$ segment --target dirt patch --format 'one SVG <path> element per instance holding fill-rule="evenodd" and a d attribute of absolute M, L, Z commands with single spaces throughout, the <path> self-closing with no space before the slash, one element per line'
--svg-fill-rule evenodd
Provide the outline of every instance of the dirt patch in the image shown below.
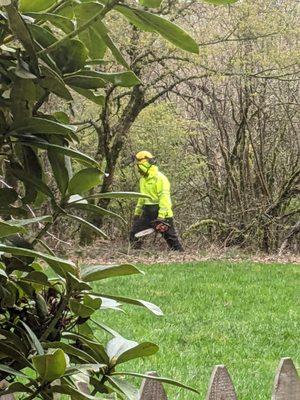
<path fill-rule="evenodd" d="M 263 263 L 289 263 L 300 264 L 300 255 L 287 253 L 279 256 L 278 254 L 251 253 L 248 251 L 243 251 L 239 248 L 220 248 L 213 246 L 204 250 L 187 246 L 184 253 L 175 252 L 167 250 L 163 242 L 153 243 L 146 243 L 143 250 L 133 250 L 129 248 L 128 243 L 117 241 L 106 242 L 98 241 L 91 246 L 82 247 L 78 245 L 69 248 L 65 247 L 60 251 L 63 256 L 70 258 L 77 262 L 87 264 L 106 264 L 125 263 L 144 264 L 149 265 L 161 263 L 163 264 L 172 263 L 214 260 L 243 261 L 250 260 L 248 261 Z"/>

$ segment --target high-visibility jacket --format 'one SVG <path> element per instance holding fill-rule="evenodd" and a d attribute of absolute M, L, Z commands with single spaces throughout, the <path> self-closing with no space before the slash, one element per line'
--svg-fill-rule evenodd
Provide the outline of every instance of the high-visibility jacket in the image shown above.
<path fill-rule="evenodd" d="M 170 184 L 168 178 L 158 170 L 158 166 L 153 165 L 149 168 L 147 176 L 142 176 L 140 179 L 140 192 L 151 197 L 152 198 L 140 198 L 135 209 L 135 215 L 141 215 L 143 210 L 142 210 L 144 205 L 158 205 L 159 207 L 158 218 L 167 218 L 173 216 L 172 205 L 170 194 Z"/>

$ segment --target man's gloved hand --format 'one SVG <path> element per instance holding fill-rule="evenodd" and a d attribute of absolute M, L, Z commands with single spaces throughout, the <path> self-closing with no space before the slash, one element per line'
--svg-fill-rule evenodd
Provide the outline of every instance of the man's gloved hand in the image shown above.
<path fill-rule="evenodd" d="M 170 226 L 167 222 L 166 220 L 162 219 L 156 219 L 158 220 L 154 221 L 154 228 L 156 232 L 163 233 L 169 230 Z"/>

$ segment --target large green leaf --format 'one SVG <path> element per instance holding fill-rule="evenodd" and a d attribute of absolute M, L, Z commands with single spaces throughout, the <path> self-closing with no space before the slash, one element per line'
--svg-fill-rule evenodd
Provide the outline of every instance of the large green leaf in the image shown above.
<path fill-rule="evenodd" d="M 80 33 L 79 36 L 80 40 L 85 44 L 89 52 L 89 57 L 92 59 L 101 59 L 104 57 L 105 53 L 107 47 L 104 41 L 95 28 L 95 27 L 92 26 Z"/>
<path fill-rule="evenodd" d="M 93 330 L 88 323 L 89 322 L 86 322 L 82 324 L 78 327 L 78 333 L 87 337 L 91 339 L 95 338 L 94 337 L 94 332 Z"/>
<path fill-rule="evenodd" d="M 89 284 L 78 278 L 74 275 L 70 273 L 67 273 L 66 282 L 67 280 L 67 288 L 71 291 L 79 291 L 77 292 L 85 291 L 89 291 L 91 288 Z"/>
<path fill-rule="evenodd" d="M 117 86 L 129 87 L 137 85 L 141 83 L 141 82 L 137 76 L 131 71 L 125 71 L 127 72 L 111 73 L 104 73 L 98 72 L 98 76 L 101 76 L 103 80 L 105 80 Z"/>
<path fill-rule="evenodd" d="M 36 351 L 38 355 L 44 355 L 44 351 L 42 346 L 40 342 L 35 334 L 29 326 L 23 321 L 21 321 L 21 323 L 25 329 L 28 337 L 33 347 Z"/>
<path fill-rule="evenodd" d="M 176 46 L 186 51 L 198 54 L 199 50 L 199 46 L 191 36 L 186 32 L 175 24 L 169 21 L 164 18 L 146 11 L 136 9 L 118 5 L 116 9 L 121 13 L 131 22 L 139 28 L 148 31 L 153 31 L 159 33 L 163 37 L 172 43 Z"/>
<path fill-rule="evenodd" d="M 69 124 L 70 122 L 70 118 L 68 114 L 63 111 L 57 111 L 52 114 L 55 119 L 59 122 L 65 124 Z"/>
<path fill-rule="evenodd" d="M 104 88 L 105 86 L 105 81 L 99 77 L 95 77 L 86 75 L 82 72 L 78 73 L 78 74 L 65 77 L 64 81 L 67 85 L 72 86 L 78 87 L 84 89 L 93 89 Z"/>
<path fill-rule="evenodd" d="M 75 19 L 74 8 L 74 4 L 73 0 L 66 0 L 68 1 L 64 1 L 63 4 L 60 5 L 59 9 L 57 9 L 56 13 L 60 15 L 62 15 L 70 19 Z"/>
<path fill-rule="evenodd" d="M 130 69 L 129 65 L 120 51 L 108 34 L 108 30 L 102 21 L 98 21 L 97 24 L 97 31 L 101 36 L 104 42 L 111 52 L 113 56 L 117 61 L 119 64 L 123 65 L 126 69 Z"/>
<path fill-rule="evenodd" d="M 43 222 L 47 222 L 52 221 L 52 217 L 48 215 L 46 215 L 44 216 L 31 218 L 29 219 L 18 219 L 9 221 L 9 224 L 15 226 L 20 227 L 35 223 Z"/>
<path fill-rule="evenodd" d="M 57 41 L 57 38 L 47 29 L 39 25 L 35 24 L 30 24 L 29 27 L 31 33 L 35 41 L 36 50 L 40 52 Z M 40 57 L 45 63 L 45 64 L 58 74 L 62 74 L 56 63 L 52 55 L 44 53 Z M 53 81 L 48 84 L 53 86 Z"/>
<path fill-rule="evenodd" d="M 131 199 L 146 198 L 150 198 L 150 196 L 146 195 L 136 192 L 107 192 L 105 193 L 100 193 L 84 197 L 84 199 L 97 199 L 95 198 L 101 199 L 106 198 L 125 199 Z"/>
<path fill-rule="evenodd" d="M 76 366 L 72 367 L 68 367 L 65 374 L 64 373 L 64 377 L 69 376 L 71 376 L 80 373 L 85 373 L 93 371 L 94 372 L 99 372 L 101 369 L 106 367 L 106 365 L 105 364 L 93 363 L 95 364 L 90 363 L 92 364 L 80 364 Z"/>
<path fill-rule="evenodd" d="M 97 281 L 108 278 L 118 276 L 123 276 L 135 274 L 142 274 L 144 273 L 134 266 L 130 264 L 123 264 L 121 265 L 100 265 L 86 266 L 83 270 L 81 274 L 81 278 L 86 282 L 90 282 Z"/>
<path fill-rule="evenodd" d="M 198 390 L 174 380 L 169 378 L 159 377 L 151 375 L 142 374 L 133 372 L 113 372 L 112 375 L 114 376 L 119 375 L 130 376 L 158 381 L 162 383 L 166 383 L 169 384 L 189 390 L 199 394 Z"/>
<path fill-rule="evenodd" d="M 0 335 L 6 338 L 5 339 L 5 340 L 17 348 L 23 353 L 25 353 L 28 351 L 28 347 L 24 340 L 18 335 L 13 332 L 9 331 L 6 329 L 1 329 L 0 327 Z"/>
<path fill-rule="evenodd" d="M 142 300 L 137 299 L 133 299 L 126 297 L 114 295 L 97 293 L 92 293 L 101 297 L 111 299 L 122 302 L 122 303 L 126 303 L 138 306 L 141 306 L 146 308 L 154 314 L 158 316 L 163 316 L 163 312 L 162 311 L 159 307 L 152 303 Z"/>
<path fill-rule="evenodd" d="M 30 24 L 29 27 L 31 33 L 35 41 L 36 41 L 44 48 L 45 48 L 53 44 L 57 40 L 54 34 L 48 29 L 36 24 Z"/>
<path fill-rule="evenodd" d="M 24 364 L 24 366 L 28 367 L 32 369 L 32 366 L 29 360 L 26 358 L 24 356 L 19 350 L 20 349 L 16 349 L 15 345 L 9 343 L 9 344 L 2 340 L 1 343 L 1 348 L 0 353 L 3 354 L 8 357 L 10 361 L 14 360 Z"/>
<path fill-rule="evenodd" d="M 24 167 L 24 171 L 25 175 L 31 177 L 39 182 L 42 180 L 42 173 L 43 175 L 41 164 L 38 155 L 35 150 L 27 147 L 20 145 L 21 149 L 21 153 L 20 158 L 22 158 L 22 162 Z M 25 195 L 22 200 L 23 204 L 32 203 L 36 200 L 37 196 L 37 188 L 29 182 L 23 179 L 23 181 L 25 188 Z M 22 171 L 19 172 L 22 173 Z"/>
<path fill-rule="evenodd" d="M 122 222 L 126 224 L 126 221 L 119 215 L 113 212 L 93 204 L 82 204 L 79 202 L 74 202 L 76 203 L 69 202 L 67 206 L 69 208 L 73 208 L 78 210 L 85 211 L 92 214 L 97 215 L 112 217 L 120 219 Z"/>
<path fill-rule="evenodd" d="M 15 77 L 12 85 L 10 94 L 11 102 L 11 112 L 13 116 L 14 121 L 21 121 L 26 118 L 30 118 L 36 99 L 36 88 L 32 80 Z"/>
<path fill-rule="evenodd" d="M 43 11 L 47 9 L 57 2 L 57 0 L 20 0 L 20 10 L 23 12 L 36 12 Z"/>
<path fill-rule="evenodd" d="M 50 91 L 60 97 L 64 99 L 69 101 L 72 100 L 72 96 L 68 89 L 67 88 L 63 80 L 57 72 L 50 68 L 42 64 L 41 69 L 42 77 L 39 82 L 41 86 L 42 87 L 49 90 Z"/>
<path fill-rule="evenodd" d="M 13 169 L 12 172 L 15 176 L 26 184 L 33 185 L 34 188 L 39 191 L 45 194 L 49 197 L 53 199 L 54 199 L 54 195 L 47 185 L 41 180 L 30 175 L 24 171 L 23 170 Z"/>
<path fill-rule="evenodd" d="M 111 362 L 113 365 L 122 363 L 128 361 L 132 359 L 149 356 L 154 354 L 160 349 L 156 344 L 149 342 L 145 342 L 140 344 L 134 341 L 128 340 L 121 336 L 117 336 L 110 340 L 107 345 L 106 351 L 109 357 Z"/>
<path fill-rule="evenodd" d="M 83 300 L 83 302 L 79 302 L 78 300 L 72 299 L 70 301 L 70 308 L 71 310 L 74 314 L 83 318 L 86 318 L 92 315 L 95 311 L 99 309 L 101 305 L 101 298 L 94 296 L 85 294 Z"/>
<path fill-rule="evenodd" d="M 99 400 L 99 399 L 98 395 L 97 397 L 81 392 L 80 390 L 69 385 L 53 385 L 50 390 L 51 393 L 56 393 L 68 395 L 69 398 L 76 400 Z"/>
<path fill-rule="evenodd" d="M 63 259 L 39 252 L 23 248 L 8 246 L 0 244 L 0 251 L 8 253 L 15 255 L 27 256 L 28 257 L 37 257 L 42 259 L 46 261 L 53 270 L 60 276 L 65 277 L 67 272 L 74 273 L 76 270 L 76 265 L 71 261 L 63 260 Z"/>
<path fill-rule="evenodd" d="M 101 305 L 101 310 L 110 310 L 119 311 L 123 311 L 120 307 L 122 304 L 118 302 L 115 300 L 102 297 L 98 296 L 100 297 L 102 302 Z"/>
<path fill-rule="evenodd" d="M 14 235 L 18 233 L 26 233 L 26 230 L 22 227 L 14 226 L 0 220 L 0 238 L 2 238 Z"/>
<path fill-rule="evenodd" d="M 93 188 L 101 183 L 103 174 L 96 168 L 87 168 L 82 170 L 81 170 L 73 176 L 69 183 L 68 190 L 69 194 L 81 194 Z"/>
<path fill-rule="evenodd" d="M 83 225 L 84 225 L 89 229 L 96 233 L 98 235 L 106 239 L 108 239 L 108 236 L 100 229 L 91 223 L 80 217 L 75 215 L 72 215 L 67 213 L 64 215 L 78 222 Z"/>
<path fill-rule="evenodd" d="M 76 39 L 67 39 L 62 42 L 58 47 L 53 50 L 50 54 L 54 59 L 56 63 L 59 68 L 64 74 L 68 73 L 72 73 L 82 69 L 85 66 L 88 55 L 87 49 L 82 42 Z"/>
<path fill-rule="evenodd" d="M 78 150 L 73 149 L 69 147 L 63 146 L 58 145 L 44 141 L 38 140 L 40 141 L 33 141 L 31 140 L 27 142 L 21 142 L 22 144 L 26 146 L 30 146 L 42 149 L 48 150 L 52 150 L 59 153 L 63 154 L 77 160 L 79 162 L 83 163 L 84 165 L 89 164 L 89 165 L 97 168 L 99 165 L 99 163 L 91 157 L 83 153 Z M 1 197 L 1 191 L 0 193 L 0 199 Z"/>
<path fill-rule="evenodd" d="M 161 4 L 163 0 L 139 0 L 139 2 L 142 6 L 150 8 L 156 8 L 160 7 Z"/>
<path fill-rule="evenodd" d="M 85 346 L 84 347 L 85 351 L 89 351 L 89 355 L 90 354 L 95 358 L 97 362 L 108 364 L 109 362 L 109 358 L 102 344 L 101 344 L 82 335 L 77 334 L 69 332 L 65 332 L 63 335 L 65 338 L 73 340 L 82 342 Z"/>
<path fill-rule="evenodd" d="M 31 73 L 29 67 L 27 63 L 21 59 L 18 59 L 16 68 L 15 69 L 15 75 L 21 78 L 26 79 L 36 79 L 37 77 L 35 74 Z"/>
<path fill-rule="evenodd" d="M 56 72 L 59 76 L 61 73 L 61 72 L 59 68 L 57 66 L 54 60 L 49 54 L 43 53 L 44 54 L 40 54 L 40 58 L 51 70 Z M 44 49 L 44 48 L 36 39 L 35 44 L 35 46 L 38 52 L 39 51 L 43 51 Z M 58 94 L 57 94 L 53 88 L 51 91 L 59 96 L 63 98 L 66 98 Z M 42 29 L 44 28 L 40 27 L 38 27 Z M 49 83 L 52 85 L 53 85 L 53 83 Z"/>
<path fill-rule="evenodd" d="M 86 318 L 90 316 L 94 313 L 95 309 L 88 306 L 74 299 L 71 299 L 70 302 L 69 301 L 71 311 L 76 315 L 83 318 Z"/>
<path fill-rule="evenodd" d="M 125 395 L 128 400 L 138 400 L 139 398 L 139 390 L 131 384 L 123 379 L 113 376 L 108 376 L 107 378 L 111 385 L 116 388 L 122 393 Z"/>
<path fill-rule="evenodd" d="M 52 353 L 46 354 L 33 357 L 32 361 L 34 366 L 40 377 L 44 382 L 51 382 L 55 380 L 60 378 L 65 372 L 67 367 L 67 359 L 65 354 L 62 349 L 57 349 Z"/>
<path fill-rule="evenodd" d="M 10 308 L 14 306 L 16 302 L 17 290 L 16 285 L 11 282 L 7 282 L 6 286 L 5 287 L 1 286 L 0 288 L 1 292 L 1 307 L 5 309 L 6 308 Z"/>
<path fill-rule="evenodd" d="M 25 281 L 33 283 L 37 283 L 43 285 L 49 285 L 49 283 L 48 278 L 46 274 L 40 271 L 30 271 L 26 276 L 22 277 L 22 281 Z"/>
<path fill-rule="evenodd" d="M 86 200 L 81 196 L 77 194 L 73 195 L 71 195 L 68 200 L 68 204 L 72 205 L 79 204 L 88 204 L 88 201 Z"/>
<path fill-rule="evenodd" d="M 135 9 L 133 9 L 129 7 L 121 5 L 114 6 L 116 7 L 114 8 L 119 12 L 131 23 L 139 29 L 143 31 L 150 32 L 156 32 L 155 28 L 150 24 L 146 21 L 142 20 L 135 12 Z"/>
<path fill-rule="evenodd" d="M 100 32 L 98 30 L 98 22 L 92 24 L 86 29 L 82 32 L 79 35 L 80 40 L 85 44 L 89 52 L 89 57 L 92 59 L 102 59 L 105 53 L 106 47 Z M 74 7 L 74 11 L 77 21 L 79 27 L 85 23 L 98 13 L 103 9 L 102 5 L 96 2 L 82 2 L 84 3 L 78 4 Z"/>
<path fill-rule="evenodd" d="M 58 152 L 54 149 L 48 148 L 48 157 L 53 173 L 55 179 L 58 187 L 63 197 L 67 190 L 70 178 L 72 174 L 70 163 L 70 159 L 60 152 Z M 57 137 L 52 137 L 51 140 L 53 143 L 62 147 L 64 144 L 63 138 Z"/>
<path fill-rule="evenodd" d="M 105 97 L 102 95 L 92 91 L 93 90 L 84 89 L 74 86 L 72 86 L 72 89 L 82 96 L 96 104 L 102 106 L 104 105 Z"/>
<path fill-rule="evenodd" d="M 46 348 L 58 348 L 62 349 L 65 353 L 71 356 L 73 356 L 85 362 L 96 363 L 98 362 L 90 355 L 84 351 L 64 342 L 60 341 L 61 342 L 51 342 L 44 344 L 45 349 Z"/>
<path fill-rule="evenodd" d="M 89 294 L 84 294 L 83 303 L 85 305 L 95 310 L 98 310 L 101 306 L 102 300 L 98 296 L 94 296 Z"/>
<path fill-rule="evenodd" d="M 69 171 L 66 162 L 65 156 L 52 150 L 48 150 L 48 158 L 51 165 L 53 174 L 55 178 L 57 185 L 62 195 L 63 196 L 64 196 L 68 187 L 69 179 Z"/>
<path fill-rule="evenodd" d="M 57 14 L 45 13 L 28 12 L 27 15 L 33 18 L 37 21 L 48 21 L 53 25 L 58 28 L 62 30 L 63 32 L 68 33 L 72 32 L 75 28 L 75 26 L 72 20 L 63 16 Z"/>
<path fill-rule="evenodd" d="M 62 124 L 58 122 L 44 118 L 35 117 L 31 117 L 23 121 L 13 128 L 15 131 L 19 132 L 36 133 L 40 135 L 45 135 L 43 134 L 52 135 L 61 135 L 66 136 L 75 132 L 76 128 L 70 125 Z"/>
<path fill-rule="evenodd" d="M 29 63 L 31 67 L 34 74 L 38 76 L 39 75 L 38 60 L 35 49 L 34 43 L 30 32 L 24 20 L 20 14 L 17 10 L 13 4 L 6 7 L 6 11 L 8 18 L 10 26 L 14 36 L 21 42 L 27 52 L 29 56 Z"/>

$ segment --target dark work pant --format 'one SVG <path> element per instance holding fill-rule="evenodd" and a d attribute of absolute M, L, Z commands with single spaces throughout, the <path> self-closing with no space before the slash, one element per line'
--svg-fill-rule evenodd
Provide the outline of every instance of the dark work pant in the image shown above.
<path fill-rule="evenodd" d="M 142 245 L 142 238 L 136 238 L 135 234 L 141 231 L 149 228 L 153 228 L 153 223 L 158 217 L 158 213 L 159 207 L 156 205 L 149 205 L 143 207 L 143 212 L 139 219 L 135 220 L 132 226 L 130 234 L 130 240 L 132 247 L 136 249 L 140 249 Z M 167 218 L 166 221 L 170 226 L 169 230 L 161 234 L 168 244 L 168 246 L 171 250 L 182 251 L 184 250 L 179 240 L 178 235 L 174 226 L 173 218 Z"/>

